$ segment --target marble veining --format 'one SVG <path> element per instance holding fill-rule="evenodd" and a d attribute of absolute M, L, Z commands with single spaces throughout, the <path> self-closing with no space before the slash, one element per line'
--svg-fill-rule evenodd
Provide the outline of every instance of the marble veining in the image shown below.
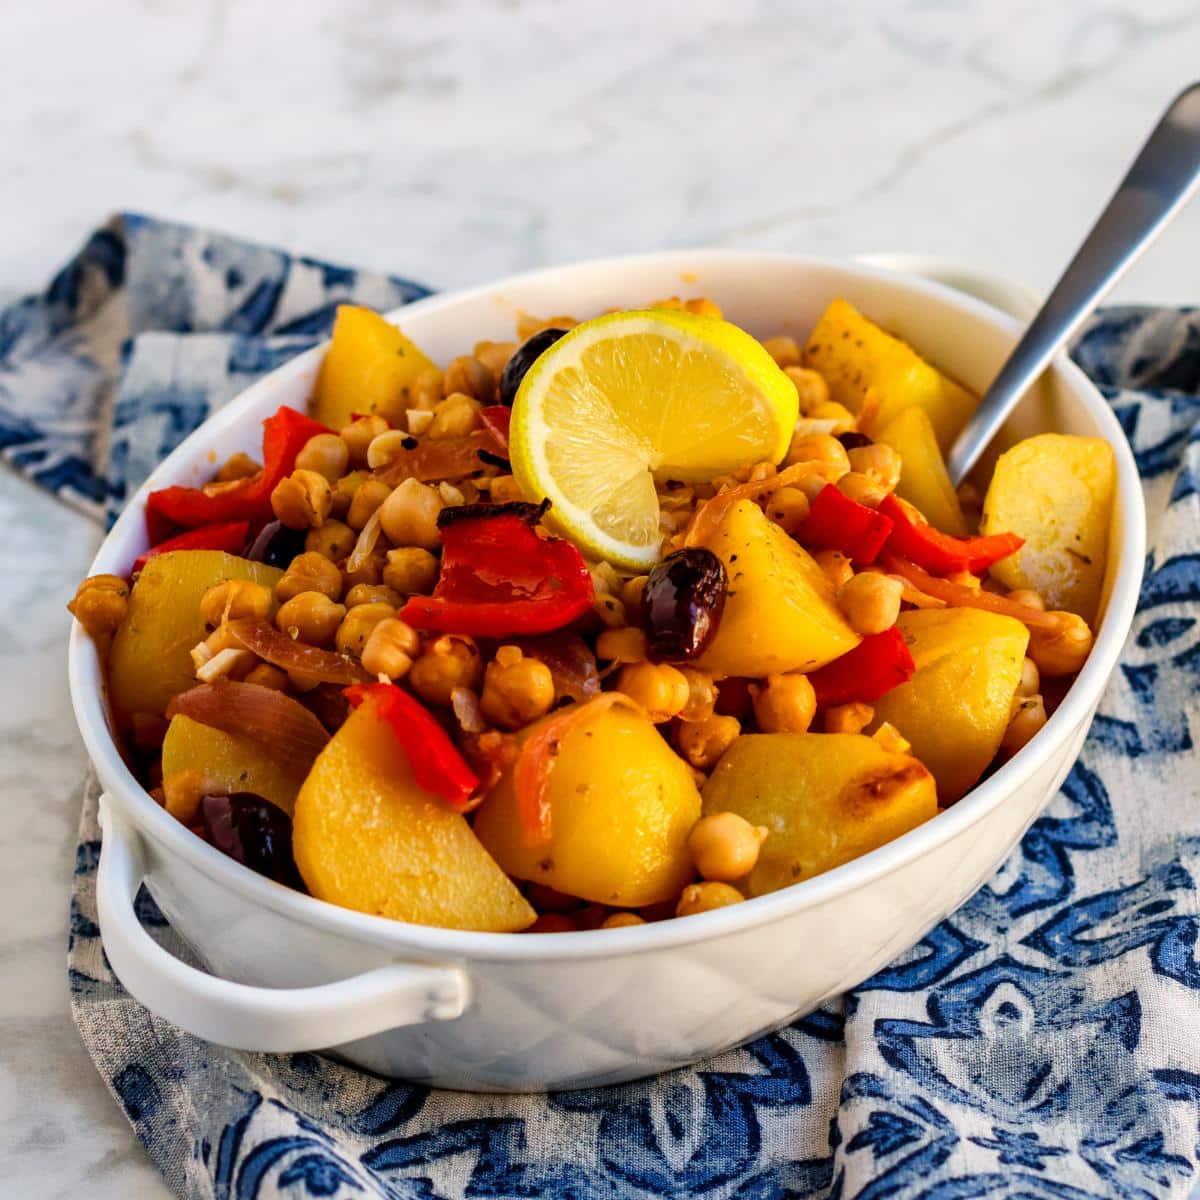
<path fill-rule="evenodd" d="M 355 0 L 335 7 L 300 0 L 283 23 L 270 0 L 166 6 L 141 0 L 73 8 L 67 31 L 59 5 L 22 5 L 7 10 L 0 52 L 2 155 L 0 293 L 37 288 L 108 210 L 137 208 L 452 287 L 540 264 L 609 253 L 706 244 L 833 254 L 904 248 L 960 259 L 1043 288 L 1053 280 L 1164 103 L 1200 69 L 1200 10 L 1193 0 L 854 0 L 835 5 L 669 0 L 653 5 L 563 5 L 544 0 Z M 83 756 L 70 714 L 65 675 L 66 603 L 99 538 L 75 515 L 8 474 L 0 475 L 0 724 L 5 752 L 0 761 L 0 977 L 0 1195 L 158 1198 L 166 1194 L 78 1043 L 68 1014 L 64 963 L 67 899 Z M 1120 288 L 1123 300 L 1194 303 L 1200 290 L 1188 249 L 1200 244 L 1200 206 L 1192 207 Z"/>

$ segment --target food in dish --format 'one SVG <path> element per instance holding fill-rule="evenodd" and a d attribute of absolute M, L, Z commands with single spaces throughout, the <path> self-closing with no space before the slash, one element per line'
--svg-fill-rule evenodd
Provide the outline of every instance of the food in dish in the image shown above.
<path fill-rule="evenodd" d="M 502 932 L 611 928 L 707 911 L 807 879 L 869 851 L 931 818 L 1034 737 L 1087 657 L 1100 598 L 1113 493 L 1112 449 L 1099 439 L 1043 434 L 1006 452 L 985 491 L 951 487 L 942 455 L 975 403 L 970 393 L 843 300 L 834 300 L 803 346 L 787 335 L 760 340 L 724 321 L 712 300 L 671 300 L 587 320 L 522 318 L 518 343 L 483 342 L 441 369 L 396 328 L 366 309 L 342 308 L 307 414 L 283 407 L 265 422 L 260 459 L 235 454 L 203 488 L 165 487 L 145 501 L 151 547 L 123 577 L 85 579 L 70 608 L 99 645 L 127 757 L 157 801 L 198 835 L 261 874 L 355 910 L 428 925 Z"/>

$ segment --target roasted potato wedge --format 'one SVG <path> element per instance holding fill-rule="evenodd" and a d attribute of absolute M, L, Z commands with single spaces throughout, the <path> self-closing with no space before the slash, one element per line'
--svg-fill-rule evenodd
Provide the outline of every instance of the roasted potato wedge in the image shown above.
<path fill-rule="evenodd" d="M 900 497 L 914 505 L 934 527 L 946 533 L 961 537 L 966 536 L 968 532 L 957 494 L 952 484 L 928 414 L 924 409 L 914 405 L 900 412 L 872 435 L 875 441 L 891 447 L 900 455 L 902 462 L 901 478 L 895 490 Z"/>

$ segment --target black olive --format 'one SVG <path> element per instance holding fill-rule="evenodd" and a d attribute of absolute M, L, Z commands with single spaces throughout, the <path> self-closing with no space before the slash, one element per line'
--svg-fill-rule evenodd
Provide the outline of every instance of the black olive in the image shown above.
<path fill-rule="evenodd" d="M 499 386 L 499 399 L 501 404 L 511 407 L 524 377 L 537 359 L 568 331 L 555 328 L 548 328 L 540 331 L 532 336 L 517 349 L 508 361 L 502 373 Z"/>
<path fill-rule="evenodd" d="M 260 874 L 290 887 L 303 888 L 292 854 L 292 821 L 284 811 L 266 799 L 253 793 L 243 792 L 230 795 L 206 795 L 201 802 L 201 821 L 206 840 L 227 855 Z"/>
<path fill-rule="evenodd" d="M 671 660 L 685 660 L 698 656 L 716 632 L 724 607 L 727 590 L 727 576 L 723 562 L 709 549 L 697 547 L 677 551 L 655 566 L 649 574 L 642 601 L 651 658 Z"/>
<path fill-rule="evenodd" d="M 837 435 L 837 439 L 847 452 L 854 449 L 872 445 L 873 443 L 872 439 L 865 434 L 855 431 L 851 431 Z"/>
<path fill-rule="evenodd" d="M 246 556 L 253 561 L 260 561 L 270 566 L 286 570 L 294 558 L 305 551 L 306 531 L 289 528 L 278 521 L 273 521 L 266 525 L 255 539 Z"/>

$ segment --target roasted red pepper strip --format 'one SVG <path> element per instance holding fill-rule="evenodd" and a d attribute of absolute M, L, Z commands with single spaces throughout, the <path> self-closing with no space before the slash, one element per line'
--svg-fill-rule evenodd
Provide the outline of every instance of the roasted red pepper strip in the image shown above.
<path fill-rule="evenodd" d="M 439 797 L 452 809 L 461 812 L 470 810 L 473 793 L 479 788 L 479 780 L 438 721 L 412 696 L 391 683 L 356 684 L 343 690 L 350 705 L 356 708 L 369 698 L 373 701 L 376 715 L 388 724 L 407 757 L 415 781 L 423 790 Z"/>
<path fill-rule="evenodd" d="M 187 528 L 240 520 L 260 525 L 272 519 L 271 495 L 278 483 L 292 472 L 298 454 L 308 440 L 317 434 L 330 432 L 328 427 L 285 405 L 265 421 L 262 448 L 263 470 L 255 475 L 239 481 L 210 495 L 199 488 L 175 486 L 152 492 L 147 499 L 147 523 L 152 532 L 162 528 L 164 522 Z"/>
<path fill-rule="evenodd" d="M 882 633 L 865 637 L 857 647 L 808 676 L 816 694 L 818 704 L 824 706 L 837 705 L 858 701 L 872 703 L 913 676 L 916 666 L 899 628 L 894 626 Z"/>
<path fill-rule="evenodd" d="M 886 545 L 889 552 L 914 563 L 935 575 L 950 575 L 964 570 L 977 573 L 1014 553 L 1023 546 L 1025 540 L 1014 534 L 1007 533 L 983 537 L 961 538 L 946 534 L 927 524 L 913 520 L 896 497 L 890 494 L 880 505 L 880 512 L 891 519 L 894 527 Z"/>
<path fill-rule="evenodd" d="M 442 528 L 443 549 L 440 576 L 432 596 L 412 596 L 401 611 L 400 618 L 414 628 L 489 637 L 542 634 L 563 628 L 591 609 L 594 598 L 592 580 L 581 554 L 569 541 L 542 538 L 521 515 L 504 514 L 458 519 Z"/>
<path fill-rule="evenodd" d="M 892 532 L 893 522 L 889 517 L 849 498 L 834 485 L 828 483 L 817 495 L 808 517 L 796 533 L 797 540 L 808 546 L 839 551 L 858 563 L 865 565 L 873 563 Z"/>
<path fill-rule="evenodd" d="M 491 405 L 481 409 L 479 414 L 482 425 L 488 430 L 502 447 L 507 449 L 509 438 L 509 432 L 512 409 L 504 405 Z"/>
<path fill-rule="evenodd" d="M 250 522 L 243 520 L 204 526 L 184 533 L 157 544 L 146 551 L 134 562 L 131 574 L 141 572 L 149 559 L 160 554 L 180 550 L 219 550 L 236 554 L 245 549 Z"/>

